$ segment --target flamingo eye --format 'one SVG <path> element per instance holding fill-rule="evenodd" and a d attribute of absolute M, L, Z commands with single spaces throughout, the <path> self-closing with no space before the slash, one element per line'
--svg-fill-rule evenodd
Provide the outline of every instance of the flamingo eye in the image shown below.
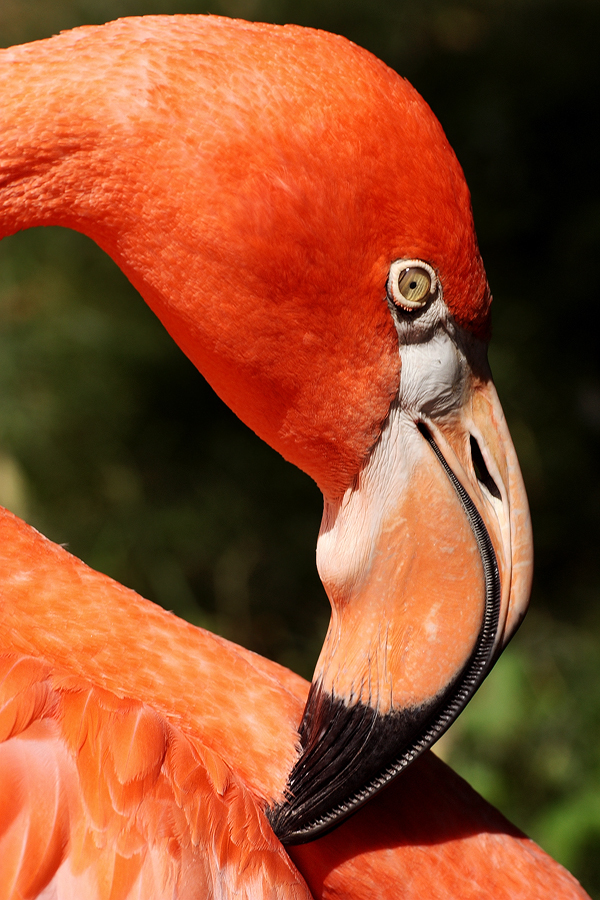
<path fill-rule="evenodd" d="M 387 293 L 390 300 L 397 306 L 407 311 L 413 311 L 421 308 L 436 294 L 438 281 L 437 277 L 431 266 L 419 260 L 396 260 L 391 264 L 387 284 Z"/>

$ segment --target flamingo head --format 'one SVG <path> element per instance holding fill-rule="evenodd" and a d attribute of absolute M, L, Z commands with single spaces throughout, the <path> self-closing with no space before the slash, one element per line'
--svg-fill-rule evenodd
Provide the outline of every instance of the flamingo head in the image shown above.
<path fill-rule="evenodd" d="M 4 234 L 32 224 L 63 224 L 87 233 L 111 254 L 216 391 L 255 432 L 315 479 L 325 496 L 317 553 L 318 568 L 332 605 L 332 617 L 299 733 L 299 755 L 286 789 L 269 810 L 272 823 L 283 842 L 306 841 L 334 827 L 444 732 L 487 673 L 524 615 L 531 578 L 531 537 L 527 504 L 519 467 L 485 359 L 491 299 L 474 232 L 469 193 L 459 164 L 430 108 L 407 82 L 371 55 L 341 38 L 308 29 L 255 25 L 209 17 L 145 17 L 65 34 L 45 42 L 3 52 L 0 79 L 10 76 L 13 91 L 3 159 L 0 220 Z"/>

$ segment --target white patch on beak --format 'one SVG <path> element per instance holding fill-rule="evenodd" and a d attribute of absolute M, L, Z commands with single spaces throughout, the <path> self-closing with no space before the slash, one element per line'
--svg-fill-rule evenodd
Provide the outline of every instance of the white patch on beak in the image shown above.
<path fill-rule="evenodd" d="M 401 345 L 399 349 L 402 364 L 398 398 L 401 408 L 416 420 L 424 415 L 433 419 L 439 418 L 461 408 L 464 402 L 464 391 L 469 368 L 464 354 L 456 344 L 455 337 L 450 335 L 445 329 L 438 329 L 430 336 L 429 340 Z"/>

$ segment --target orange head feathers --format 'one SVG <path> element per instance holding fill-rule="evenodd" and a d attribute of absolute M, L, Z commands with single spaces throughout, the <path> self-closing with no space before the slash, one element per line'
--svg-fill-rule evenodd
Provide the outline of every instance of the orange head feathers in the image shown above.
<path fill-rule="evenodd" d="M 386 280 L 392 259 L 421 258 L 437 268 L 449 309 L 460 324 L 482 336 L 488 330 L 489 294 L 473 228 L 468 189 L 455 156 L 431 110 L 409 83 L 367 52 L 339 37 L 293 26 L 277 27 L 208 17 L 148 17 L 81 29 L 4 53 L 1 78 L 20 83 L 17 159 L 5 154 L 0 226 L 2 235 L 34 223 L 67 225 L 91 236 L 115 259 L 212 386 L 245 422 L 286 457 L 309 473 L 329 496 L 344 492 L 377 439 L 400 379 L 397 342 L 386 299 Z"/>

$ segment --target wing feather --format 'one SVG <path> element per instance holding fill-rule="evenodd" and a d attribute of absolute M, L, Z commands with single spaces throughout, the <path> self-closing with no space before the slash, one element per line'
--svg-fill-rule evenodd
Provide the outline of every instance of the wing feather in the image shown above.
<path fill-rule="evenodd" d="M 254 798 L 218 755 L 144 703 L 124 698 L 86 682 L 52 672 L 38 660 L 5 655 L 0 660 L 0 843 L 3 900 L 41 897 L 50 900 L 84 897 L 95 900 L 145 900 L 160 898 L 290 897 L 305 900 L 311 897 L 302 879 L 272 833 Z"/>

